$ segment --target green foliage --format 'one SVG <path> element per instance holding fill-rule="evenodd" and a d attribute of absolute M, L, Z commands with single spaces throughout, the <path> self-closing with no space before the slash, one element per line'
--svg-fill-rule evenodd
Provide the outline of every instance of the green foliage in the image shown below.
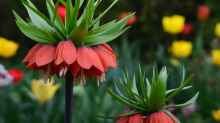
<path fill-rule="evenodd" d="M 102 0 L 86 0 L 88 1 L 80 0 L 75 0 L 74 4 L 73 6 L 72 0 L 68 0 L 64 1 L 66 8 L 66 15 L 63 23 L 61 19 L 58 14 L 57 9 L 59 4 L 58 0 L 55 4 L 53 0 L 46 0 L 47 10 L 49 14 L 49 18 L 39 10 L 34 5 L 30 0 L 22 0 L 22 3 L 26 9 L 31 20 L 27 21 L 23 20 L 15 11 L 13 12 L 15 16 L 17 25 L 23 34 L 24 33 L 27 37 L 33 40 L 40 43 L 55 43 L 64 40 L 70 40 L 68 39 L 74 40 L 76 44 L 81 45 L 95 45 L 103 43 L 112 41 L 118 37 L 128 29 L 126 26 L 127 20 L 135 14 L 131 14 L 121 20 L 114 20 L 109 22 L 105 24 L 100 24 L 101 20 L 106 13 L 118 2 L 118 0 L 114 0 L 107 8 L 96 17 L 95 14 L 97 7 L 101 4 Z M 86 3 L 85 7 L 81 6 Z M 79 17 L 79 12 L 81 15 Z M 81 13 L 82 8 L 83 10 L 81 14 Z"/>
<path fill-rule="evenodd" d="M 125 76 L 120 80 L 115 82 L 114 90 L 110 89 L 109 88 L 109 93 L 116 99 L 129 107 L 133 110 L 138 111 L 140 111 L 144 113 L 148 113 L 170 108 L 169 106 L 166 106 L 170 99 L 180 93 L 181 91 L 189 89 L 189 85 L 187 88 L 186 84 L 190 81 L 186 80 L 185 79 L 185 71 L 183 68 L 182 81 L 178 88 L 169 90 L 167 89 L 167 85 L 168 75 L 166 67 L 163 67 L 159 73 L 154 68 L 153 72 L 153 76 L 151 81 L 147 78 L 145 73 L 139 68 L 140 70 L 139 75 L 135 75 L 131 78 L 127 73 L 123 75 Z M 195 102 L 198 97 L 199 93 L 197 93 L 194 97 L 182 104 L 172 105 L 172 107 L 176 107 L 186 106 L 191 104 Z"/>

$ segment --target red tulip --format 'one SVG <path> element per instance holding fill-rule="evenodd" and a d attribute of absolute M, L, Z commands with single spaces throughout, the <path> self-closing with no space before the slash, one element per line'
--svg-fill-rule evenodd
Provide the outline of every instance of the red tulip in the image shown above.
<path fill-rule="evenodd" d="M 200 21 L 204 21 L 208 20 L 210 13 L 210 8 L 206 5 L 200 5 L 198 9 L 198 13 L 197 14 L 198 18 Z"/>
<path fill-rule="evenodd" d="M 66 13 L 66 7 L 63 5 L 59 5 L 57 9 L 57 10 L 59 16 L 63 22 L 65 21 Z"/>
<path fill-rule="evenodd" d="M 172 118 L 165 113 L 163 112 L 157 112 L 152 114 L 146 118 L 145 123 L 176 123 Z"/>
<path fill-rule="evenodd" d="M 193 29 L 193 28 L 192 24 L 190 24 L 186 23 L 184 26 L 184 28 L 182 32 L 183 35 L 190 35 L 192 33 Z"/>
<path fill-rule="evenodd" d="M 128 25 L 130 26 L 136 23 L 138 19 L 136 15 L 134 15 L 134 16 L 128 19 L 127 24 Z M 130 14 L 127 12 L 122 12 L 119 16 L 119 17 L 117 18 L 122 19 Z"/>
<path fill-rule="evenodd" d="M 19 83 L 20 80 L 21 82 L 22 78 L 23 80 L 24 74 L 21 70 L 17 69 L 11 69 L 8 71 L 9 75 L 11 75 L 13 79 L 13 84 L 15 84 L 15 85 Z"/>

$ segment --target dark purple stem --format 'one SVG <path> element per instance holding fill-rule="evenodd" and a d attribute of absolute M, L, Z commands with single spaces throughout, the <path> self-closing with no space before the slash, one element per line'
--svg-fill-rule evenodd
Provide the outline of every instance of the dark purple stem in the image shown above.
<path fill-rule="evenodd" d="M 73 105 L 73 100 L 74 102 L 73 95 L 73 86 L 74 88 L 73 79 L 71 73 L 69 73 L 66 75 L 65 82 L 65 121 L 64 119 L 65 123 L 72 123 L 72 119 Z"/>

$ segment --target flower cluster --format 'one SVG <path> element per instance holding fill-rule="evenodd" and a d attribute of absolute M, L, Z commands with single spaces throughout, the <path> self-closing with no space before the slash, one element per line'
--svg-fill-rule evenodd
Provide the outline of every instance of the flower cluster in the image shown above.
<path fill-rule="evenodd" d="M 0 57 L 7 58 L 11 58 L 12 57 L 16 54 L 19 47 L 19 46 L 16 42 L 9 40 L 5 38 L 0 37 Z"/>
<path fill-rule="evenodd" d="M 27 55 L 24 60 L 24 62 L 29 68 L 45 70 L 51 74 L 57 73 L 61 76 L 65 75 L 68 70 L 70 70 L 74 77 L 83 79 L 87 76 L 92 76 L 99 77 L 103 76 L 106 71 L 110 68 L 115 68 L 117 67 L 116 58 L 115 54 L 110 46 L 106 44 L 102 44 L 95 47 L 89 48 L 91 47 L 84 47 L 76 48 L 76 47 L 72 41 L 61 41 L 56 47 L 52 45 L 37 44 L 31 49 Z"/>

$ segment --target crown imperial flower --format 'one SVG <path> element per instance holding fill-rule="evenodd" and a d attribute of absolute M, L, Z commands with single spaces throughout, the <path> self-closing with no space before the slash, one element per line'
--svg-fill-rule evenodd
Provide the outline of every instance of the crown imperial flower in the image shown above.
<path fill-rule="evenodd" d="M 130 110 L 129 112 L 122 115 L 118 117 L 116 123 L 178 123 L 178 120 L 170 113 L 169 109 L 172 108 L 178 108 L 182 107 L 187 106 L 195 102 L 198 96 L 198 93 L 189 100 L 184 103 L 180 104 L 167 105 L 167 104 L 171 98 L 175 96 L 180 92 L 187 89 L 191 88 L 191 86 L 185 86 L 189 83 L 189 79 L 185 81 L 185 71 L 183 68 L 182 74 L 182 78 L 181 83 L 179 87 L 175 89 L 167 90 L 167 82 L 168 76 L 166 68 L 164 67 L 159 73 L 155 72 L 157 70 L 154 70 L 152 80 L 148 79 L 145 74 L 140 70 L 139 74 L 135 75 L 131 78 L 129 74 L 125 74 L 123 78 L 115 83 L 115 88 L 109 90 L 110 95 L 115 99 L 128 107 Z"/>
<path fill-rule="evenodd" d="M 42 70 L 50 74 L 57 74 L 61 76 L 65 76 L 68 71 L 73 74 L 74 79 L 84 80 L 88 77 L 95 77 L 100 79 L 104 77 L 105 73 L 111 68 L 117 68 L 116 57 L 114 52 L 110 46 L 105 43 L 112 41 L 123 33 L 128 29 L 127 24 L 128 20 L 133 17 L 133 13 L 127 15 L 117 21 L 113 20 L 104 24 L 101 23 L 101 18 L 116 4 L 118 0 L 114 0 L 110 6 L 99 15 L 95 17 L 95 12 L 97 7 L 101 4 L 101 0 L 87 0 L 87 2 L 82 0 L 75 0 L 73 5 L 72 0 L 66 0 L 64 5 L 59 3 L 60 2 L 56 3 L 52 0 L 47 0 L 46 3 L 49 17 L 40 12 L 34 4 L 29 0 L 23 0 L 22 2 L 28 12 L 30 19 L 31 20 L 27 22 L 24 20 L 15 12 L 14 13 L 16 19 L 16 23 L 20 30 L 28 37 L 39 43 L 32 47 L 26 56 L 23 61 L 28 67 L 33 69 Z M 78 15 L 79 11 L 82 11 L 82 14 Z M 85 4 L 85 6 L 81 5 Z"/>

